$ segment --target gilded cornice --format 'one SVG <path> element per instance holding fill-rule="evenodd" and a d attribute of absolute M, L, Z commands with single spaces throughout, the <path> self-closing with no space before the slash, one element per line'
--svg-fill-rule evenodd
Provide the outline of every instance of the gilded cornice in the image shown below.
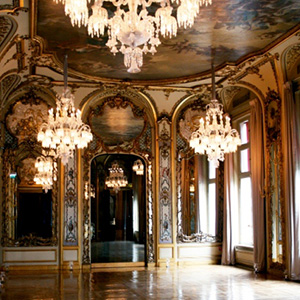
<path fill-rule="evenodd" d="M 250 59 L 237 66 L 233 67 L 227 67 L 223 69 L 220 73 L 228 78 L 228 83 L 231 84 L 235 84 L 237 83 L 245 77 L 250 74 L 256 74 L 260 80 L 264 80 L 262 75 L 260 73 L 260 67 L 261 67 L 269 62 L 273 64 L 274 60 L 279 60 L 279 54 L 277 53 L 273 55 L 269 53 L 266 53 L 266 54 L 255 57 L 253 57 Z"/>

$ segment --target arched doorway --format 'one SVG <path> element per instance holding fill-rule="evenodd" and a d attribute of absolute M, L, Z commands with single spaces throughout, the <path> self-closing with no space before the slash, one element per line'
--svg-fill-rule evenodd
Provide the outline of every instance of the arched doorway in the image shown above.
<path fill-rule="evenodd" d="M 138 156 L 129 154 L 103 154 L 94 158 L 91 163 L 91 186 L 93 191 L 91 199 L 90 213 L 91 217 L 91 261 L 93 264 L 98 263 L 122 263 L 126 262 L 130 263 L 145 262 L 146 236 L 146 183 L 144 174 L 138 175 L 132 168 L 135 161 L 142 159 Z M 106 179 L 109 175 L 111 166 L 116 163 L 123 170 L 128 182 L 125 186 L 118 189 L 114 188 L 109 188 L 105 183 Z M 144 168 L 144 161 L 142 163 Z"/>

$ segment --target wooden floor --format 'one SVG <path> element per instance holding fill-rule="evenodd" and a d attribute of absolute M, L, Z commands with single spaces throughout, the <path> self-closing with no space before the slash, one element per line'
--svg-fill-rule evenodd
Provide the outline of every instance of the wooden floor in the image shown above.
<path fill-rule="evenodd" d="M 138 270 L 118 269 L 94 270 L 90 272 L 39 272 L 11 271 L 7 273 L 4 285 L 1 289 L 0 299 L 20 299 L 24 300 L 31 299 L 41 300 L 60 299 L 76 300 L 81 299 L 196 299 L 213 300 L 226 299 L 239 300 L 276 299 L 281 300 L 300 299 L 300 284 L 255 274 L 253 272 L 238 268 L 222 266 L 200 266 L 198 267 L 158 268 L 149 270 L 145 269 Z"/>

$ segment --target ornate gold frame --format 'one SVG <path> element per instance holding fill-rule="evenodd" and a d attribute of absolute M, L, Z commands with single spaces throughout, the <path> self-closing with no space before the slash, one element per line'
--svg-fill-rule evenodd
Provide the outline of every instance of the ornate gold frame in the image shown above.
<path fill-rule="evenodd" d="M 18 163 L 17 160 L 24 152 L 29 156 L 37 153 L 28 148 L 25 144 L 19 151 L 12 149 L 5 149 L 3 155 L 3 180 L 4 184 L 2 196 L 3 197 L 2 206 L 2 211 L 3 215 L 2 222 L 2 236 L 1 243 L 3 247 L 15 247 L 48 246 L 56 246 L 58 242 L 57 231 L 57 199 L 58 195 L 57 190 L 57 183 L 54 183 L 52 190 L 52 238 L 44 238 L 30 235 L 19 238 L 15 238 L 13 221 L 14 222 L 16 215 L 12 213 L 17 205 L 17 194 L 18 188 L 16 182 L 11 180 L 9 175 L 10 175 L 11 170 L 15 170 Z M 41 187 L 29 185 L 30 186 L 23 186 L 22 189 L 26 189 L 27 192 L 41 192 Z"/>
<path fill-rule="evenodd" d="M 90 172 L 92 159 L 99 155 L 119 153 L 128 154 L 134 154 L 143 158 L 146 164 L 146 170 L 145 174 L 146 178 L 146 253 L 146 264 L 149 263 L 154 262 L 155 251 L 154 244 L 154 202 L 153 198 L 154 192 L 153 180 L 154 176 L 153 171 L 153 163 L 154 149 L 152 141 L 153 139 L 153 129 L 150 125 L 146 112 L 131 101 L 126 97 L 116 95 L 115 97 L 111 96 L 100 100 L 100 104 L 94 107 L 90 107 L 88 114 L 88 119 L 90 124 L 92 114 L 93 115 L 101 115 L 104 107 L 106 105 L 113 107 L 125 108 L 129 105 L 137 118 L 143 118 L 145 126 L 141 134 L 136 137 L 129 147 L 122 147 L 122 145 L 110 146 L 112 147 L 106 146 L 99 136 L 94 135 L 94 139 L 93 140 L 83 154 L 83 221 L 83 235 L 82 264 L 91 264 L 90 251 L 90 243 L 91 241 L 90 232 Z"/>

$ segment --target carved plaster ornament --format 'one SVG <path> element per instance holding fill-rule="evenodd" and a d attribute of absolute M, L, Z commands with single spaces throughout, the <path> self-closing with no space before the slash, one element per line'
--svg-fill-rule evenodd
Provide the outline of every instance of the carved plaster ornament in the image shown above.
<path fill-rule="evenodd" d="M 13 108 L 12 114 L 7 116 L 7 125 L 9 130 L 12 134 L 18 138 L 18 144 L 25 140 L 30 139 L 36 139 L 37 134 L 42 123 L 47 122 L 48 116 L 47 111 L 48 113 L 48 108 L 46 104 L 41 102 L 41 103 L 37 105 L 25 104 L 20 103 L 22 102 L 17 102 Z"/>
<path fill-rule="evenodd" d="M 18 175 L 20 178 L 20 186 L 23 185 L 33 185 L 35 184 L 34 179 L 35 175 L 36 175 L 35 160 L 34 158 L 27 158 L 23 160 L 22 161 L 20 166 L 18 169 Z"/>
<path fill-rule="evenodd" d="M 203 117 L 204 119 L 206 115 L 206 111 L 193 110 L 189 107 L 184 114 L 184 118 L 179 121 L 179 131 L 183 138 L 184 137 L 188 142 L 190 139 L 191 135 L 195 130 L 195 129 L 199 127 L 199 120 Z"/>
<path fill-rule="evenodd" d="M 20 76 L 13 74 L 8 76 L 7 76 L 1 80 L 0 85 L 0 93 L 2 96 L 2 101 L 4 101 L 12 89 L 20 82 L 21 78 Z"/>
<path fill-rule="evenodd" d="M 17 25 L 13 18 L 12 18 L 8 16 L 0 16 L 0 52 L 1 52 L 10 40 L 10 39 L 14 34 L 17 28 Z"/>
<path fill-rule="evenodd" d="M 291 70 L 295 63 L 299 58 L 300 54 L 300 44 L 298 44 L 293 46 L 292 46 L 288 51 L 286 55 L 286 64 L 287 70 Z"/>
<path fill-rule="evenodd" d="M 230 86 L 228 87 L 227 87 L 221 91 L 221 97 L 223 101 L 224 105 L 225 106 L 227 110 L 229 108 L 234 98 L 234 97 L 243 89 L 237 86 Z"/>

